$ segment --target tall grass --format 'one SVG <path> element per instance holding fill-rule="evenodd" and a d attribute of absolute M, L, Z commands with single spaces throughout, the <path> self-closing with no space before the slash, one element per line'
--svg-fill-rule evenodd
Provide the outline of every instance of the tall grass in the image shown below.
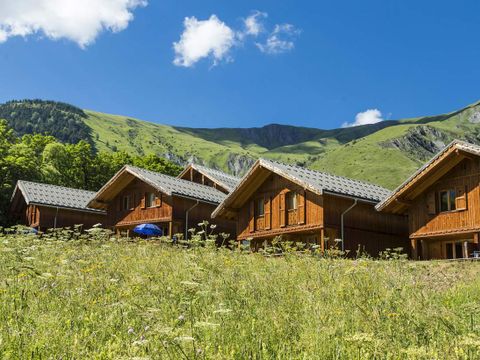
<path fill-rule="evenodd" d="M 128 241 L 124 239 L 104 239 L 100 236 L 81 236 L 76 240 L 69 234 L 41 238 L 29 235 L 0 235 L 0 358 L 83 359 L 87 358 L 237 359 L 471 359 L 480 358 L 480 264 L 465 262 L 427 262 L 324 259 L 311 255 L 288 253 L 279 258 L 209 247 L 181 248 L 154 241 Z"/>

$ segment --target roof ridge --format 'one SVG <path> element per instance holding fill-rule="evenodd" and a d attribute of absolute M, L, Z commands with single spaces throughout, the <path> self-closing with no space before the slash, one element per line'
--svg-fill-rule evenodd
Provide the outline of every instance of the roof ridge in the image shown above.
<path fill-rule="evenodd" d="M 82 192 L 95 193 L 97 192 L 95 191 L 82 189 L 69 187 L 65 186 L 52 184 L 40 182 L 36 182 L 27 180 L 19 180 L 17 181 L 18 183 L 33 184 L 42 185 L 46 186 L 53 187 L 60 189 L 73 190 Z"/>
<path fill-rule="evenodd" d="M 384 187 L 367 181 L 355 179 L 340 175 L 333 174 L 328 172 L 315 170 L 309 168 L 296 165 L 289 164 L 274 160 L 262 158 L 259 158 L 260 161 L 266 161 L 272 163 L 276 163 L 284 166 L 288 166 L 308 171 L 313 173 L 330 176 L 336 178 L 344 179 L 345 180 L 355 182 L 359 184 L 363 184 L 376 187 L 390 192 L 390 190 Z"/>
<path fill-rule="evenodd" d="M 240 178 L 234 175 L 230 174 L 218 169 L 212 168 L 208 166 L 200 164 L 192 163 L 190 163 L 191 166 L 195 168 L 196 167 L 202 168 L 210 171 L 219 173 L 223 175 L 231 178 L 236 180 L 240 179 Z"/>
<path fill-rule="evenodd" d="M 179 181 L 179 182 L 189 186 L 197 186 L 200 188 L 202 188 L 210 190 L 214 190 L 218 192 L 224 194 L 220 191 L 212 187 L 205 185 L 193 182 L 183 179 L 159 172 L 154 171 L 132 165 L 125 165 L 126 167 L 130 167 L 139 170 L 147 172 L 151 174 L 168 178 L 172 180 Z"/>

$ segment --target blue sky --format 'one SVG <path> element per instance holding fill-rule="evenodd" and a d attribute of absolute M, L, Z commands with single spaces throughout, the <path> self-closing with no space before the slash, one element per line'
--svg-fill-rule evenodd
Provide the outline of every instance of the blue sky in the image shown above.
<path fill-rule="evenodd" d="M 335 128 L 355 121 L 357 114 L 367 111 L 364 121 L 401 118 L 441 113 L 457 109 L 480 99 L 480 44 L 478 40 L 480 33 L 480 1 L 385 0 L 349 1 L 247 1 L 150 0 L 147 4 L 139 4 L 140 0 L 123 0 L 126 8 L 113 11 L 102 17 L 112 0 L 65 1 L 69 3 L 90 3 L 86 9 L 61 9 L 69 15 L 74 14 L 71 20 L 46 19 L 55 11 L 51 10 L 44 16 L 35 11 L 36 0 L 18 0 L 19 8 L 0 0 L 0 77 L 0 102 L 23 98 L 38 98 L 64 101 L 84 108 L 135 117 L 155 122 L 194 127 L 246 127 L 277 123 L 323 128 Z M 215 60 L 211 55 L 186 66 L 181 66 L 182 59 L 175 64 L 174 42 L 180 43 L 186 16 L 193 21 L 193 46 L 196 42 L 195 26 L 206 25 L 214 14 L 217 18 L 213 25 L 234 37 L 224 53 Z M 256 18 L 261 30 L 256 36 L 247 32 L 244 20 L 256 11 L 266 13 Z M 287 23 L 291 27 L 278 33 L 279 48 L 267 48 L 267 41 L 276 35 L 275 26 L 282 30 Z M 115 32 L 97 27 L 102 22 L 117 28 Z M 79 13 L 87 14 L 83 22 L 76 23 Z M 98 23 L 88 14 L 89 10 L 98 15 Z M 31 12 L 32 20 L 18 15 Z M 133 19 L 124 19 L 128 11 L 134 15 Z M 51 0 L 38 0 L 48 5 Z"/>

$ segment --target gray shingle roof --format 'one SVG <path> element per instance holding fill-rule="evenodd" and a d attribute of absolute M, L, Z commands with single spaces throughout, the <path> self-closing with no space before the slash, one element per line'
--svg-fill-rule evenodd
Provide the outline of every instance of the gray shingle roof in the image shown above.
<path fill-rule="evenodd" d="M 215 210 L 212 214 L 213 218 L 222 213 L 235 198 L 240 198 L 242 186 L 248 180 L 258 167 L 264 168 L 285 178 L 317 194 L 321 195 L 325 193 L 329 193 L 343 196 L 347 196 L 371 202 L 377 203 L 389 194 L 389 190 L 382 187 L 365 182 L 331 174 L 312 170 L 297 166 L 282 163 L 265 159 L 259 159 L 241 180 L 237 186 Z"/>
<path fill-rule="evenodd" d="M 385 206 L 388 203 L 413 180 L 422 173 L 424 172 L 438 159 L 453 147 L 471 154 L 475 155 L 480 156 L 480 146 L 463 141 L 459 140 L 453 140 L 453 141 L 415 172 L 406 180 L 394 190 L 387 195 L 376 207 L 377 210 L 382 210 Z"/>
<path fill-rule="evenodd" d="M 208 177 L 226 189 L 226 190 L 231 191 L 237 186 L 241 179 L 234 176 L 215 169 L 210 168 L 200 165 L 191 163 L 190 166 L 194 169 Z"/>
<path fill-rule="evenodd" d="M 95 192 L 47 184 L 19 180 L 17 183 L 17 187 L 22 193 L 27 204 L 34 204 L 47 206 L 58 207 L 103 213 L 103 211 L 86 207 L 88 202 L 95 194 Z"/>
<path fill-rule="evenodd" d="M 147 170 L 126 164 L 125 169 L 164 193 L 168 195 L 176 194 L 181 196 L 185 196 L 204 201 L 218 204 L 225 199 L 226 195 L 215 188 L 181 179 L 167 175 Z"/>
<path fill-rule="evenodd" d="M 337 194 L 350 196 L 371 201 L 378 202 L 382 200 L 391 193 L 389 190 L 374 184 L 335 175 L 323 172 L 316 171 L 293 165 L 289 165 L 274 161 L 265 159 L 259 160 L 261 166 L 266 168 L 304 186 L 314 192 L 319 193 L 328 192 Z"/>

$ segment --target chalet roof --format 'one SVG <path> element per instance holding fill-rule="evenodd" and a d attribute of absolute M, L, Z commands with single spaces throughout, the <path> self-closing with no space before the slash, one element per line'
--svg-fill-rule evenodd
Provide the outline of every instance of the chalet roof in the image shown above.
<path fill-rule="evenodd" d="M 128 174 L 141 180 L 158 190 L 169 196 L 176 195 L 190 198 L 209 203 L 218 204 L 223 201 L 226 195 L 215 188 L 181 179 L 171 176 L 151 171 L 130 165 L 126 165 L 90 199 L 89 205 L 97 207 L 96 201 L 101 198 L 103 193 L 108 189 L 123 175 Z"/>
<path fill-rule="evenodd" d="M 59 186 L 41 183 L 19 180 L 16 185 L 13 195 L 19 190 L 22 194 L 27 204 L 41 205 L 51 207 L 59 207 L 68 209 L 102 213 L 100 210 L 90 208 L 86 205 L 96 192 Z"/>
<path fill-rule="evenodd" d="M 379 212 L 384 209 L 402 194 L 404 193 L 407 188 L 411 186 L 429 173 L 431 169 L 446 158 L 446 156 L 456 151 L 461 151 L 475 155 L 480 156 L 480 146 L 459 140 L 454 140 L 443 149 L 414 173 L 406 180 L 394 190 L 377 205 L 376 208 Z"/>
<path fill-rule="evenodd" d="M 323 172 L 315 171 L 298 166 L 290 165 L 266 159 L 259 159 L 242 179 L 235 189 L 232 191 L 224 201 L 214 212 L 212 216 L 218 215 L 221 211 L 223 207 L 228 206 L 232 199 L 238 196 L 244 186 L 259 168 L 265 169 L 277 174 L 315 193 L 319 194 L 328 193 L 346 196 L 377 203 L 390 194 L 389 190 L 379 186 L 365 182 Z"/>
<path fill-rule="evenodd" d="M 236 187 L 240 180 L 240 178 L 234 176 L 226 173 L 219 170 L 196 164 L 192 163 L 185 168 L 185 170 L 178 176 L 181 177 L 191 168 L 197 171 L 211 180 L 215 182 L 219 185 L 225 188 L 226 190 L 231 191 Z"/>

